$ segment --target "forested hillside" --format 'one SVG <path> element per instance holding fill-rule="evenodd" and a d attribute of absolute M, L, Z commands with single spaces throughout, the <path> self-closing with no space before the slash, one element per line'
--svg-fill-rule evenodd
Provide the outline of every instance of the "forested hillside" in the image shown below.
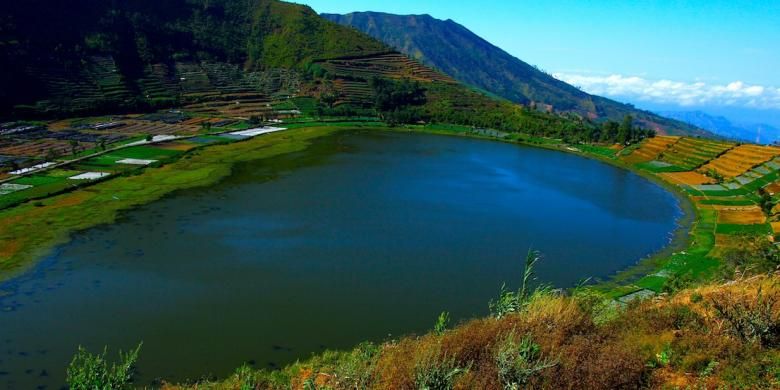
<path fill-rule="evenodd" d="M 276 91 L 279 84 L 296 84 L 295 75 L 280 75 L 272 69 L 301 70 L 313 60 L 385 52 L 389 49 L 371 38 L 322 19 L 309 8 L 272 0 L 243 1 L 237 0 L 98 1 L 94 0 L 57 1 L 49 0 L 34 0 L 22 2 L 3 2 L 0 6 L 0 64 L 3 70 L 0 82 L 0 106 L 5 111 L 23 104 L 22 112 L 68 112 L 99 111 L 114 108 L 141 108 L 176 103 L 184 93 L 195 92 L 209 82 L 234 89 L 226 92 L 244 92 L 240 87 L 251 86 Z"/>

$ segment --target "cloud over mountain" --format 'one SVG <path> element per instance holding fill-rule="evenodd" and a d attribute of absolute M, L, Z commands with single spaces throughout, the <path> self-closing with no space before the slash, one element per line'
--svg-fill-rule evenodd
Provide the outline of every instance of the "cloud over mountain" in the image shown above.
<path fill-rule="evenodd" d="M 554 77 L 579 87 L 588 93 L 665 104 L 676 104 L 682 106 L 703 106 L 708 105 L 731 106 L 764 109 L 780 109 L 780 88 L 747 84 L 741 81 L 735 81 L 728 84 L 711 84 L 699 81 L 695 82 L 685 82 L 666 80 L 651 80 L 636 76 L 628 76 L 616 74 L 606 76 L 600 75 L 588 75 L 568 73 L 555 73 Z"/>

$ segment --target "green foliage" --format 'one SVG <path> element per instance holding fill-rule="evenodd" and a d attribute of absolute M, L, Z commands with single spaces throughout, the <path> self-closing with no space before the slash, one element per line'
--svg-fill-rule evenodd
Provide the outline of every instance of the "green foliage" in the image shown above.
<path fill-rule="evenodd" d="M 440 313 L 434 326 L 434 333 L 438 335 L 443 335 L 446 330 L 449 324 L 450 320 L 450 316 L 448 312 L 444 311 L 444 312 Z"/>
<path fill-rule="evenodd" d="M 505 390 L 517 390 L 525 387 L 533 376 L 542 371 L 554 367 L 558 361 L 545 358 L 542 358 L 540 346 L 534 342 L 532 338 L 527 335 L 519 339 L 513 331 L 499 343 L 496 355 L 496 362 L 499 379 Z"/>
<path fill-rule="evenodd" d="M 240 390 L 255 390 L 258 384 L 255 371 L 249 366 L 247 365 L 243 365 L 238 368 L 234 374 L 236 382 L 238 382 Z"/>
<path fill-rule="evenodd" d="M 408 79 L 397 81 L 385 78 L 377 77 L 373 77 L 369 83 L 374 92 L 375 98 L 374 107 L 383 119 L 389 123 L 393 124 L 400 123 L 412 123 L 424 119 L 423 111 L 418 108 L 427 102 L 425 91 L 419 81 L 412 81 Z"/>
<path fill-rule="evenodd" d="M 521 286 L 517 292 L 508 290 L 504 284 L 501 288 L 498 299 L 489 303 L 490 312 L 494 317 L 499 318 L 503 317 L 508 314 L 518 312 L 522 310 L 528 302 L 530 288 L 530 284 L 534 277 L 534 269 L 535 265 L 540 259 L 540 255 L 537 251 L 529 250 L 525 259 L 523 276 L 521 282 Z"/>
<path fill-rule="evenodd" d="M 691 271 L 682 273 L 675 273 L 670 276 L 663 285 L 662 292 L 668 293 L 672 293 L 692 286 L 696 280 Z"/>
<path fill-rule="evenodd" d="M 746 235 L 740 235 L 735 244 L 723 253 L 722 257 L 722 264 L 720 268 L 721 275 L 726 278 L 732 278 L 735 274 L 746 275 L 769 273 L 777 270 L 780 265 L 780 249 L 764 238 L 760 236 Z"/>
<path fill-rule="evenodd" d="M 80 346 L 67 370 L 67 382 L 71 390 L 109 390 L 130 389 L 135 366 L 141 346 L 140 343 L 135 349 L 125 353 L 119 352 L 119 363 L 109 363 L 106 359 L 107 350 L 105 348 L 102 354 L 93 355 Z"/>
<path fill-rule="evenodd" d="M 455 359 L 446 357 L 439 359 L 429 356 L 421 362 L 415 368 L 415 387 L 420 390 L 449 390 L 453 388 L 456 378 L 468 370 L 468 368 L 457 367 Z"/>
<path fill-rule="evenodd" d="M 672 352 L 671 345 L 667 343 L 664 347 L 660 352 L 656 354 L 656 363 L 661 366 L 668 366 L 671 362 L 672 356 Z"/>
<path fill-rule="evenodd" d="M 714 179 L 718 184 L 723 183 L 725 179 L 717 170 L 713 169 L 708 169 L 705 173 L 705 175 Z"/>

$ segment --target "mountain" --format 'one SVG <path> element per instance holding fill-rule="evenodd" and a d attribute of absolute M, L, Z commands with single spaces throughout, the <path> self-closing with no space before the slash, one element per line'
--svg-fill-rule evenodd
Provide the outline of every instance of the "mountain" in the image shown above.
<path fill-rule="evenodd" d="M 659 116 L 653 113 L 636 109 L 632 106 L 601 97 L 588 94 L 516 58 L 478 36 L 463 26 L 451 20 L 442 21 L 427 15 L 397 15 L 374 12 L 357 12 L 345 15 L 325 14 L 321 16 L 338 23 L 352 27 L 374 37 L 404 53 L 463 82 L 512 101 L 523 104 L 536 104 L 559 112 L 572 112 L 591 119 L 605 119 L 619 121 L 629 114 L 635 117 L 640 124 L 663 133 L 707 136 L 711 134 L 684 123 Z"/>
<path fill-rule="evenodd" d="M 777 142 L 780 138 L 780 129 L 774 127 L 766 124 L 735 124 L 725 117 L 712 115 L 706 113 L 702 111 L 665 111 L 659 113 L 667 117 L 676 119 L 707 130 L 724 137 L 751 142 L 767 144 Z"/>
<path fill-rule="evenodd" d="M 319 116 L 379 116 L 389 122 L 427 122 L 456 124 L 559 137 L 583 137 L 594 125 L 571 118 L 528 109 L 478 92 L 398 52 L 366 34 L 322 18 L 308 6 L 274 0 L 145 0 L 123 1 L 87 0 L 0 1 L 0 118 L 21 119 L 113 114 L 151 111 L 164 108 L 180 108 L 189 113 L 247 118 L 278 115 L 276 107 L 295 107 L 307 114 Z"/>
<path fill-rule="evenodd" d="M 219 64 L 224 75 L 223 84 L 235 82 L 236 72 L 265 71 L 271 69 L 301 69 L 313 60 L 391 51 L 388 47 L 365 35 L 324 20 L 308 7 L 270 0 L 243 1 L 237 0 L 145 0 L 123 1 L 79 0 L 64 2 L 53 0 L 32 0 L 23 2 L 1 2 L 0 13 L 0 107 L 6 110 L 21 104 L 30 112 L 81 112 L 90 107 L 99 111 L 103 108 L 130 108 L 134 105 L 168 103 L 176 99 L 189 72 L 194 79 L 203 76 L 195 64 Z"/>

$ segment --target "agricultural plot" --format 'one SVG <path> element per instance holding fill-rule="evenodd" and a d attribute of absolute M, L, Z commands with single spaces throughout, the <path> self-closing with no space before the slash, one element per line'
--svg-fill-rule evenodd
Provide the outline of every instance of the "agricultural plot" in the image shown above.
<path fill-rule="evenodd" d="M 30 185 L 19 184 L 7 183 L 3 183 L 5 184 L 0 184 L 0 196 L 27 189 L 33 187 Z"/>
<path fill-rule="evenodd" d="M 70 177 L 69 178 L 69 179 L 74 180 L 95 180 L 103 178 L 110 176 L 110 173 L 104 172 L 86 172 Z"/>
<path fill-rule="evenodd" d="M 0 148 L 0 154 L 13 156 L 32 157 L 39 157 L 47 155 L 51 152 L 57 155 L 66 155 L 71 153 L 72 149 L 70 143 L 64 140 L 48 139 L 42 139 L 33 141 L 21 143 Z M 94 144 L 85 144 L 80 147 L 89 148 L 94 147 Z"/>
<path fill-rule="evenodd" d="M 731 143 L 691 138 L 681 138 L 658 155 L 658 160 L 680 167 L 686 170 L 693 170 L 731 149 L 735 145 Z"/>
<path fill-rule="evenodd" d="M 14 191 L 0 194 L 0 208 L 5 208 L 33 199 L 38 199 L 43 198 L 75 188 L 79 182 L 70 180 L 66 177 L 45 175 L 43 174 L 36 174 L 17 179 L 9 184 L 17 189 Z"/>
<path fill-rule="evenodd" d="M 709 177 L 693 171 L 689 171 L 687 172 L 673 172 L 659 173 L 659 175 L 667 181 L 674 184 L 687 185 L 693 185 L 710 184 L 715 182 L 715 180 Z"/>
<path fill-rule="evenodd" d="M 741 145 L 734 148 L 717 158 L 709 162 L 699 169 L 703 172 L 714 170 L 724 177 L 731 178 L 740 176 L 753 168 L 770 160 L 780 154 L 780 148 L 753 145 Z"/>
<path fill-rule="evenodd" d="M 109 157 L 117 157 L 121 159 L 131 158 L 132 159 L 141 159 L 166 160 L 182 153 L 179 151 L 166 149 L 154 146 L 136 146 L 124 149 L 123 149 L 110 153 Z"/>
<path fill-rule="evenodd" d="M 765 223 L 766 217 L 761 209 L 757 206 L 749 207 L 733 207 L 725 208 L 718 211 L 718 224 L 724 224 L 747 225 L 761 224 Z"/>
<path fill-rule="evenodd" d="M 667 136 L 658 136 L 656 137 L 650 138 L 643 143 L 640 147 L 624 158 L 625 161 L 632 164 L 656 160 L 659 155 L 672 145 L 678 141 L 681 137 Z"/>

